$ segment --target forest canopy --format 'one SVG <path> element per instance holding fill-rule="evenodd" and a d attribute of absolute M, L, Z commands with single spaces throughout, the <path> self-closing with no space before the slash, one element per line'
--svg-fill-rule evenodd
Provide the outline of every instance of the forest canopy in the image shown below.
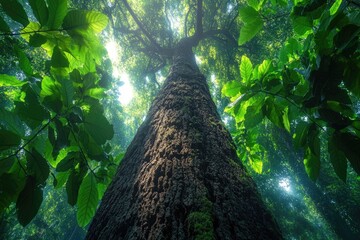
<path fill-rule="evenodd" d="M 191 39 L 197 64 L 207 79 L 213 100 L 236 145 L 238 157 L 255 179 L 265 177 L 277 172 L 281 163 L 299 174 L 303 171 L 313 181 L 322 184 L 321 175 L 347 183 L 340 186 L 338 182 L 329 185 L 352 196 L 351 201 L 359 204 L 360 146 L 360 55 L 359 49 L 360 23 L 360 3 L 355 0 L 339 0 L 331 1 L 315 0 L 267 1 L 263 0 L 231 1 L 202 0 L 194 1 L 155 1 L 111 0 L 106 1 L 58 0 L 0 0 L 0 173 L 0 218 L 16 213 L 18 222 L 23 226 L 28 225 L 38 213 L 45 196 L 52 198 L 49 193 L 58 194 L 72 206 L 76 206 L 76 218 L 79 226 L 86 227 L 91 221 L 106 189 L 115 174 L 127 147 L 169 72 L 175 47 L 184 39 Z M 122 106 L 118 99 L 126 95 L 120 89 L 124 81 L 134 89 L 134 99 L 127 105 Z M 303 163 L 299 164 L 288 154 L 276 160 L 273 156 L 282 152 L 282 148 L 291 149 Z M 352 230 L 353 236 L 360 231 Z"/>

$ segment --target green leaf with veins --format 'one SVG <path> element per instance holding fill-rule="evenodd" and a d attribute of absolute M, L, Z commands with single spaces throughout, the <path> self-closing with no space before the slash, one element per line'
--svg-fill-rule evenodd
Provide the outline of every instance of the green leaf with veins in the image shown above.
<path fill-rule="evenodd" d="M 62 25 L 65 30 L 70 31 L 70 35 L 71 35 L 72 31 L 76 31 L 80 34 L 82 29 L 86 31 L 91 29 L 93 32 L 98 33 L 100 32 L 107 26 L 108 20 L 107 16 L 99 12 L 91 11 L 77 10 L 73 10 L 68 12 L 65 18 L 64 17 L 63 25 Z"/>
<path fill-rule="evenodd" d="M 241 21 L 245 24 L 242 28 L 241 26 L 239 38 L 238 40 L 240 46 L 241 45 L 249 41 L 261 30 L 263 26 L 263 22 L 259 13 L 253 8 L 249 6 L 238 9 Z"/>
<path fill-rule="evenodd" d="M 15 87 L 19 87 L 27 83 L 27 81 L 21 81 L 14 76 L 12 76 L 4 74 L 0 74 L 0 87 L 7 86 Z"/>
<path fill-rule="evenodd" d="M 89 172 L 84 179 L 80 186 L 79 193 L 77 201 L 78 208 L 77 215 L 77 220 L 80 226 L 83 227 L 87 225 L 93 217 L 95 213 L 97 205 L 98 205 L 98 195 L 97 182 L 95 177 L 93 173 Z"/>
<path fill-rule="evenodd" d="M 243 55 L 241 59 L 240 67 L 240 71 L 241 77 L 243 81 L 244 82 L 248 82 L 251 78 L 252 73 L 253 69 L 252 63 L 251 62 L 249 58 L 245 55 Z"/>
<path fill-rule="evenodd" d="M 41 25 L 45 25 L 47 23 L 49 15 L 49 13 L 48 9 L 44 0 L 29 0 L 29 3 L 31 7 L 34 14 L 34 15 Z"/>
<path fill-rule="evenodd" d="M 54 30 L 55 29 L 59 29 L 62 24 L 63 20 L 67 13 L 67 0 L 47 0 L 48 6 L 49 15 L 47 24 L 46 24 L 49 28 L 50 29 Z"/>

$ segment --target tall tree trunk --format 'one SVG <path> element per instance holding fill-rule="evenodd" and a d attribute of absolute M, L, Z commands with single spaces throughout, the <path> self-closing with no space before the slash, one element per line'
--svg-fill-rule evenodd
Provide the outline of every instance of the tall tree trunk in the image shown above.
<path fill-rule="evenodd" d="M 236 151 L 230 135 L 223 125 L 211 98 L 205 78 L 200 74 L 191 51 L 191 45 L 183 41 L 175 53 L 174 63 L 171 72 L 154 102 L 146 119 L 139 129 L 134 139 L 130 145 L 113 181 L 106 192 L 88 231 L 87 239 L 279 239 L 283 238 L 271 215 L 265 208 L 253 181 L 237 158 Z"/>

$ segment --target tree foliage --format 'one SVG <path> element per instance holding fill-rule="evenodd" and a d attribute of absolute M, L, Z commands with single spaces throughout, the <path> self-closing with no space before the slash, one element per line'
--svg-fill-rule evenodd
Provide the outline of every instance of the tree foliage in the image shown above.
<path fill-rule="evenodd" d="M 43 199 L 43 188 L 52 181 L 55 188 L 66 187 L 69 205 L 77 204 L 78 210 L 77 217 L 80 225 L 85 226 L 91 220 L 98 203 L 99 195 L 110 181 L 115 169 L 115 160 L 110 153 L 112 147 L 106 142 L 114 137 L 113 127 L 106 118 L 102 102 L 110 85 L 110 78 L 101 68 L 106 51 L 100 41 L 99 33 L 107 26 L 108 17 L 101 12 L 69 9 L 67 0 L 29 0 L 23 5 L 16 0 L 0 2 L 5 15 L 0 20 L 3 42 L 11 42 L 13 55 L 18 63 L 14 72 L 0 74 L 1 96 L 9 100 L 0 110 L 1 159 L 0 214 L 13 202 L 16 202 L 18 220 L 25 227 L 37 213 Z M 44 61 L 40 64 L 36 62 L 37 57 L 31 54 L 35 51 L 40 54 Z"/>
<path fill-rule="evenodd" d="M 294 143 L 305 150 L 304 160 L 305 170 L 311 179 L 316 180 L 320 170 L 320 134 L 325 134 L 332 164 L 337 175 L 344 181 L 346 180 L 347 162 L 349 162 L 353 169 L 360 175 L 360 153 L 357 147 L 360 141 L 359 114 L 356 107 L 359 95 L 359 64 L 360 60 L 359 43 L 359 35 L 360 27 L 358 19 L 359 11 L 348 2 L 336 1 L 329 5 L 326 1 L 299 1 L 292 6 L 290 16 L 292 21 L 293 33 L 285 42 L 279 51 L 275 59 L 267 59 L 254 67 L 246 55 L 242 56 L 240 66 L 240 77 L 225 84 L 222 90 L 223 94 L 230 98 L 231 103 L 225 110 L 236 119 L 237 135 L 241 135 L 245 139 L 239 152 L 243 160 L 249 159 L 256 171 L 261 172 L 259 167 L 261 146 L 254 140 L 259 133 L 256 126 L 266 118 L 275 125 L 293 134 Z M 264 11 L 264 4 L 257 5 L 258 10 L 252 8 L 253 1 L 249 1 L 249 5 L 239 10 L 245 25 L 250 23 L 250 13 L 255 11 L 257 16 Z M 247 38 L 251 39 L 259 30 L 252 28 L 253 33 L 242 37 L 240 32 L 239 44 L 243 44 Z"/>

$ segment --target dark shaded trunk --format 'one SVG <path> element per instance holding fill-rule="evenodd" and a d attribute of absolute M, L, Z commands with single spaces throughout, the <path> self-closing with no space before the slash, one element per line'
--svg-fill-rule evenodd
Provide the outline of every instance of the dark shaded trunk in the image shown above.
<path fill-rule="evenodd" d="M 145 121 L 139 129 L 126 154 L 111 185 L 107 191 L 88 231 L 87 239 L 280 239 L 281 235 L 276 224 L 261 200 L 254 183 L 238 160 L 235 148 L 230 135 L 223 125 L 211 98 L 205 78 L 199 72 L 189 45 L 184 43 L 176 52 L 171 72 L 154 102 Z"/>

